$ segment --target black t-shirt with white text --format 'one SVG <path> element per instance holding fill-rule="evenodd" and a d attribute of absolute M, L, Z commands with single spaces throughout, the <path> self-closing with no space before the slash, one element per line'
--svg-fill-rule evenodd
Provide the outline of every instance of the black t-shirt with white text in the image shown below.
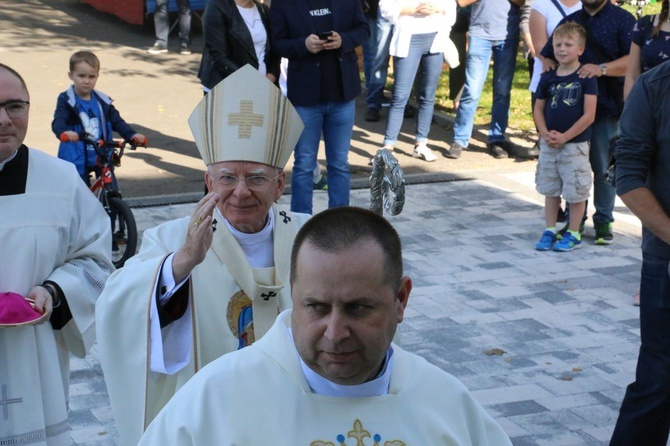
<path fill-rule="evenodd" d="M 322 50 L 318 55 L 320 62 L 321 81 L 320 86 L 320 102 L 342 102 L 344 98 L 341 73 L 338 59 L 340 50 Z M 331 0 L 308 0 L 309 12 L 314 23 L 317 34 L 333 30 L 332 14 L 331 9 Z"/>

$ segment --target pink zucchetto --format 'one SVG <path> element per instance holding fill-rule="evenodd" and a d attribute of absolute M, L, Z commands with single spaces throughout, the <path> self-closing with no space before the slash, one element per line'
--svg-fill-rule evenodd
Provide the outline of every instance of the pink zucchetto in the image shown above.
<path fill-rule="evenodd" d="M 13 327 L 26 324 L 36 320 L 42 317 L 42 313 L 34 309 L 29 300 L 16 293 L 10 292 L 4 292 L 0 294 L 0 327 Z"/>

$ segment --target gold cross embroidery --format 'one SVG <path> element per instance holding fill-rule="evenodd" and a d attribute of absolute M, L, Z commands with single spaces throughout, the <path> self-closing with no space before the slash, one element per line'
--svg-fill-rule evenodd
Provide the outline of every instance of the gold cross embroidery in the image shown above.
<path fill-rule="evenodd" d="M 348 438 L 356 438 L 357 442 L 357 446 L 365 446 L 363 439 L 367 437 L 371 437 L 369 432 L 363 428 L 362 424 L 359 419 L 356 419 L 354 423 L 353 430 L 348 432 Z"/>
<path fill-rule="evenodd" d="M 253 101 L 249 100 L 240 100 L 240 113 L 230 113 L 228 116 L 229 125 L 238 125 L 238 138 L 243 139 L 250 139 L 253 126 L 263 127 L 264 117 L 262 114 L 253 114 Z"/>

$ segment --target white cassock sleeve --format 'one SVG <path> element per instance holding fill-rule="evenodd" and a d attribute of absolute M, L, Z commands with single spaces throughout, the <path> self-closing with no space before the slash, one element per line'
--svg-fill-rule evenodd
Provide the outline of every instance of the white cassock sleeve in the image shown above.
<path fill-rule="evenodd" d="M 186 313 L 181 317 L 161 330 L 156 299 L 152 299 L 150 313 L 150 368 L 151 372 L 171 375 L 177 373 L 190 362 L 190 346 L 192 342 L 192 329 L 191 304 L 187 303 Z M 161 266 L 161 271 L 155 284 L 152 295 L 157 296 L 162 302 L 170 298 L 188 279 L 190 275 L 176 285 L 172 272 L 172 261 L 175 253 L 171 253 L 165 260 Z"/>

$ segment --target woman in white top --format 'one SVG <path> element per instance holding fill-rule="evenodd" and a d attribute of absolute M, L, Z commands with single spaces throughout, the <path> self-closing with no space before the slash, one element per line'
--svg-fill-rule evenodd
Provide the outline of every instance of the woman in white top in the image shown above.
<path fill-rule="evenodd" d="M 270 36 L 269 7 L 256 0 L 209 0 L 203 17 L 204 29 L 204 46 L 200 69 L 198 75 L 206 93 L 226 77 L 246 64 L 250 64 L 274 83 L 278 81 L 280 58 L 271 53 Z"/>
<path fill-rule="evenodd" d="M 543 68 L 543 57 L 539 54 L 558 24 L 564 17 L 577 11 L 582 8 L 581 0 L 534 0 L 529 21 L 529 25 L 532 42 L 536 52 L 533 74 L 530 82 L 529 89 L 533 96 L 533 104 L 534 102 L 534 96 Z"/>
<path fill-rule="evenodd" d="M 417 86 L 419 106 L 413 156 L 430 162 L 438 159 L 426 145 L 433 114 L 435 93 L 440 76 L 445 51 L 451 61 L 454 55 L 455 47 L 449 38 L 450 30 L 456 19 L 456 0 L 381 0 L 379 4 L 381 15 L 394 25 L 389 54 L 393 57 L 394 77 L 394 86 L 383 146 L 392 149 L 396 144 L 402 123 L 405 106 L 408 101 L 416 75 L 420 71 L 420 82 Z M 457 66 L 458 57 L 456 52 L 455 58 Z"/>

